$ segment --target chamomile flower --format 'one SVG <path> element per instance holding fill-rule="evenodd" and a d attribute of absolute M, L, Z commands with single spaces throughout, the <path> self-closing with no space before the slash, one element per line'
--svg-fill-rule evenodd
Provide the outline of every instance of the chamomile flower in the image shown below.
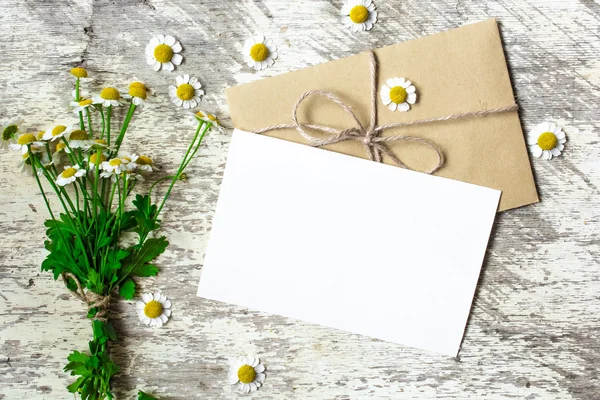
<path fill-rule="evenodd" d="M 43 136 L 43 140 L 50 141 L 54 141 L 58 140 L 67 135 L 73 130 L 73 126 L 67 125 L 57 125 L 51 128 L 50 128 L 45 132 Z"/>
<path fill-rule="evenodd" d="M 95 152 L 90 155 L 86 161 L 88 162 L 90 171 L 91 170 L 95 170 L 97 164 L 101 165 L 101 164 L 107 160 L 107 154 L 103 153 L 99 153 Z M 57 152 L 58 150 L 58 145 L 57 147 Z"/>
<path fill-rule="evenodd" d="M 93 104 L 100 104 L 106 107 L 112 106 L 114 107 L 123 105 L 122 100 L 123 100 L 121 92 L 115 88 L 111 87 L 107 87 L 102 89 L 100 93 L 93 96 Z"/>
<path fill-rule="evenodd" d="M 70 73 L 82 82 L 89 82 L 93 81 L 93 78 L 88 78 L 88 74 L 86 69 L 82 67 L 75 67 L 70 70 Z"/>
<path fill-rule="evenodd" d="M 527 143 L 531 152 L 535 157 L 549 160 L 560 155 L 564 149 L 567 139 L 563 130 L 554 123 L 543 122 L 535 127 L 527 136 Z"/>
<path fill-rule="evenodd" d="M 376 8 L 372 0 L 348 0 L 341 9 L 342 22 L 354 32 L 366 31 L 372 29 L 377 20 L 377 13 Z"/>
<path fill-rule="evenodd" d="M 187 74 L 176 77 L 177 86 L 171 85 L 169 87 L 169 94 L 173 103 L 186 109 L 190 109 L 196 107 L 200 101 L 200 99 L 204 92 L 201 88 L 201 84 L 195 77 L 191 77 Z"/>
<path fill-rule="evenodd" d="M 271 39 L 267 39 L 262 35 L 258 35 L 247 39 L 244 44 L 243 51 L 244 62 L 250 67 L 256 70 L 263 70 L 273 65 L 278 56 L 277 51 L 277 47 Z"/>
<path fill-rule="evenodd" d="M 29 153 L 22 154 L 22 160 L 19 164 L 20 170 L 21 173 L 27 176 L 34 176 L 32 162 L 33 160 L 29 157 Z M 33 153 L 33 157 L 37 158 L 45 168 L 49 168 L 52 165 L 53 161 L 49 159 L 49 158 L 46 152 L 36 152 L 38 153 Z M 39 168 L 36 163 L 36 168 L 38 176 L 43 174 L 43 170 Z"/>
<path fill-rule="evenodd" d="M 90 140 L 89 134 L 83 130 L 77 129 L 69 133 L 68 138 L 69 147 L 72 149 L 78 148 L 83 149 L 89 149 L 95 142 L 92 140 Z M 64 150 L 68 153 L 70 149 L 67 148 Z"/>
<path fill-rule="evenodd" d="M 412 83 L 404 78 L 391 78 L 393 79 L 388 79 L 381 89 L 380 94 L 383 104 L 387 106 L 392 112 L 397 110 L 403 112 L 410 110 L 410 105 L 415 103 L 417 99 L 416 90 Z"/>
<path fill-rule="evenodd" d="M 158 71 L 162 68 L 166 71 L 173 71 L 175 67 L 181 64 L 184 58 L 179 54 L 182 50 L 182 46 L 173 36 L 167 35 L 157 35 L 151 39 L 145 50 L 148 65 L 153 67 L 154 71 Z"/>
<path fill-rule="evenodd" d="M 124 98 L 132 99 L 132 103 L 138 107 L 143 107 L 147 98 L 149 94 L 153 94 L 153 91 L 148 88 L 143 82 L 138 81 L 132 82 L 129 86 L 129 92 L 123 95 Z"/>
<path fill-rule="evenodd" d="M 153 293 L 146 293 L 142 295 L 142 301 L 137 302 L 140 321 L 146 325 L 161 327 L 166 323 L 171 315 L 171 301 L 165 296 L 157 292 Z"/>
<path fill-rule="evenodd" d="M 83 116 L 87 116 L 88 112 L 93 110 L 93 99 L 89 98 L 85 98 L 81 97 L 79 101 L 72 101 L 68 104 L 74 109 L 72 109 L 73 113 L 77 115 L 81 112 Z"/>
<path fill-rule="evenodd" d="M 4 123 L 0 124 L 0 131 L 2 135 L 0 148 L 4 150 L 8 150 L 10 144 L 15 144 L 17 138 L 21 132 L 22 129 L 23 119 L 18 117 L 10 120 Z"/>
<path fill-rule="evenodd" d="M 142 155 L 132 154 L 131 157 L 132 162 L 136 165 L 136 168 L 142 171 L 152 172 L 153 170 L 153 160 L 149 157 L 145 155 Z"/>
<path fill-rule="evenodd" d="M 85 169 L 80 169 L 79 165 L 70 166 L 66 165 L 68 166 L 64 166 L 64 171 L 57 176 L 55 183 L 60 186 L 64 186 L 75 182 L 77 178 L 84 176 L 86 172 Z"/>
<path fill-rule="evenodd" d="M 16 142 L 9 144 L 9 149 L 15 151 L 21 151 L 23 155 L 27 153 L 30 145 L 32 152 L 42 151 L 40 150 L 46 145 L 42 142 L 37 141 L 35 134 L 29 133 L 22 133 L 18 138 Z"/>
<path fill-rule="evenodd" d="M 198 124 L 209 123 L 211 124 L 221 131 L 222 131 L 222 126 L 219 120 L 215 115 L 201 111 L 193 112 L 187 112 L 190 116 L 190 121 L 193 125 L 197 126 Z"/>
<path fill-rule="evenodd" d="M 260 359 L 255 357 L 245 357 L 231 363 L 231 366 L 229 374 L 229 383 L 236 386 L 236 391 L 245 393 L 249 393 L 258 389 L 262 384 L 266 377 L 264 373 L 265 369 L 264 365 L 260 363 Z"/>
<path fill-rule="evenodd" d="M 103 178 L 109 178 L 116 179 L 116 176 L 121 174 L 126 171 L 126 162 L 119 158 L 114 158 L 110 160 L 102 162 L 101 166 L 102 172 L 100 175 Z"/>
<path fill-rule="evenodd" d="M 66 154 L 67 150 L 66 145 L 64 142 L 61 141 L 56 144 L 54 152 L 52 156 L 53 163 L 58 163 L 62 161 L 64 154 Z"/>

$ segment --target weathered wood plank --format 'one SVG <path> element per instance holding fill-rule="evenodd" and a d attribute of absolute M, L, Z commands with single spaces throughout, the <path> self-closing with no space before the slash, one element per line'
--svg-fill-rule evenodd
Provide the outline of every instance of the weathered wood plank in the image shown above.
<path fill-rule="evenodd" d="M 121 341 L 112 351 L 123 372 L 115 382 L 118 399 L 132 398 L 136 388 L 144 388 L 170 399 L 210 399 L 237 398 L 226 385 L 226 358 L 248 353 L 261 356 L 269 369 L 266 384 L 253 399 L 361 399 L 366 398 L 447 399 L 508 398 L 593 400 L 600 398 L 600 310 L 599 171 L 600 3 L 589 0 L 458 1 L 378 0 L 379 22 L 368 34 L 352 34 L 338 20 L 342 0 L 187 1 L 177 0 L 72 1 L 5 0 L 0 3 L 0 28 L 3 58 L 0 64 L 0 117 L 23 115 L 34 131 L 69 115 L 62 107 L 72 83 L 64 72 L 82 62 L 102 84 L 126 85 L 134 77 L 145 81 L 159 93 L 135 119 L 128 146 L 150 153 L 168 171 L 176 165 L 186 144 L 184 113 L 170 104 L 166 92 L 176 74 L 155 73 L 146 66 L 143 49 L 153 33 L 172 33 L 184 44 L 185 63 L 175 72 L 194 74 L 207 91 L 202 108 L 228 115 L 223 88 L 356 53 L 492 17 L 499 18 L 525 130 L 546 119 L 562 124 L 570 139 L 564 157 L 548 162 L 533 160 L 542 203 L 503 213 L 498 218 L 460 356 L 455 360 L 325 328 L 196 298 L 196 288 L 228 147 L 229 134 L 211 133 L 198 159 L 190 165 L 189 178 L 172 196 L 163 230 L 172 244 L 160 261 L 161 275 L 141 281 L 145 290 L 161 290 L 173 299 L 174 317 L 162 330 L 139 325 L 133 304 L 121 300 L 112 305 Z M 0 156 L 0 231 L 2 235 L 0 258 L 0 399 L 64 399 L 67 395 L 64 387 L 71 379 L 61 371 L 68 351 L 85 348 L 91 332 L 80 304 L 47 274 L 39 274 L 45 207 L 34 184 L 16 172 L 17 154 L 2 152 Z M 280 58 L 273 68 L 256 74 L 244 66 L 240 51 L 245 37 L 259 31 L 278 41 Z"/>

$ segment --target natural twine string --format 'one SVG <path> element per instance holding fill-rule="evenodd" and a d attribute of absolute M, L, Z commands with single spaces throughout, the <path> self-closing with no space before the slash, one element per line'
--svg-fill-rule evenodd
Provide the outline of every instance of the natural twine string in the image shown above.
<path fill-rule="evenodd" d="M 271 126 L 256 130 L 252 133 L 260 134 L 275 130 L 295 128 L 304 139 L 313 147 L 320 147 L 348 140 L 354 140 L 364 144 L 368 156 L 372 161 L 381 162 L 383 153 L 401 168 L 411 169 L 398 158 L 390 149 L 387 143 L 397 141 L 416 142 L 424 145 L 434 150 L 438 158 L 437 165 L 425 173 L 432 174 L 444 166 L 445 160 L 443 152 L 433 141 L 415 136 L 399 135 L 382 137 L 382 133 L 389 129 L 460 119 L 468 117 L 481 117 L 494 114 L 518 110 L 518 105 L 514 104 L 506 107 L 460 113 L 441 117 L 424 119 L 413 121 L 394 123 L 377 126 L 377 80 L 378 76 L 376 55 L 372 51 L 368 53 L 370 57 L 371 87 L 371 109 L 369 126 L 365 128 L 349 105 L 344 102 L 332 92 L 317 90 L 312 90 L 302 94 L 294 105 L 292 112 L 292 124 L 282 124 Z M 314 124 L 302 124 L 298 122 L 297 116 L 298 108 L 304 100 L 313 95 L 322 96 L 334 102 L 350 115 L 358 126 L 341 130 L 326 126 Z M 320 138 L 306 132 L 305 128 L 322 132 L 329 135 Z"/>
<path fill-rule="evenodd" d="M 105 296 L 89 291 L 86 292 L 79 281 L 76 276 L 69 272 L 62 272 L 62 276 L 64 284 L 68 289 L 67 283 L 69 278 L 73 280 L 77 287 L 76 291 L 69 290 L 72 294 L 86 304 L 88 312 L 96 307 L 97 311 L 92 320 L 98 320 L 102 322 L 107 322 L 108 318 L 108 308 L 110 301 L 110 294 Z"/>

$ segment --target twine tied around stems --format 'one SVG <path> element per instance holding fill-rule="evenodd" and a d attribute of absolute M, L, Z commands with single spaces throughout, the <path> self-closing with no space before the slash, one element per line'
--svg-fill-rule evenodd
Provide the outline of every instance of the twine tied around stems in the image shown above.
<path fill-rule="evenodd" d="M 61 275 L 65 285 L 74 296 L 86 304 L 88 312 L 94 308 L 98 310 L 91 320 L 98 320 L 102 322 L 107 322 L 108 318 L 108 308 L 111 298 L 110 294 L 104 296 L 84 289 L 76 276 L 69 272 L 63 272 Z M 68 279 L 72 279 L 75 283 L 77 287 L 77 290 L 73 291 L 68 288 Z"/>
<path fill-rule="evenodd" d="M 420 137 L 403 135 L 389 136 L 380 136 L 384 131 L 396 128 L 460 119 L 470 117 L 482 117 L 488 115 L 518 110 L 518 104 L 513 104 L 506 107 L 476 111 L 454 114 L 447 116 L 381 125 L 377 126 L 377 81 L 378 75 L 376 55 L 370 50 L 371 93 L 371 105 L 370 124 L 366 127 L 362 124 L 350 106 L 331 92 L 319 90 L 311 90 L 301 95 L 294 105 L 292 111 L 292 124 L 280 124 L 252 131 L 256 134 L 260 134 L 275 130 L 295 128 L 311 147 L 320 147 L 349 140 L 354 140 L 363 144 L 369 158 L 377 162 L 382 162 L 382 155 L 386 155 L 400 168 L 412 169 L 405 164 L 390 150 L 388 143 L 402 141 L 420 143 L 430 148 L 436 153 L 438 161 L 435 166 L 424 173 L 433 174 L 445 165 L 445 155 L 435 142 Z M 312 124 L 302 124 L 298 122 L 297 114 L 300 104 L 307 98 L 314 95 L 325 97 L 338 105 L 351 116 L 357 126 L 342 130 L 322 125 Z M 327 134 L 323 137 L 318 137 L 306 132 L 306 128 Z"/>

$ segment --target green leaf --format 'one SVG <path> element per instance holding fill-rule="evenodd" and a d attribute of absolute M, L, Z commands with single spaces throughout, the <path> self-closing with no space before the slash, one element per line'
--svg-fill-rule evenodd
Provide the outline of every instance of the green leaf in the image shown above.
<path fill-rule="evenodd" d="M 136 400 L 158 400 L 157 398 L 145 393 L 142 391 L 138 391 L 138 399 Z"/>
<path fill-rule="evenodd" d="M 119 292 L 120 296 L 127 300 L 131 300 L 134 297 L 135 293 L 135 284 L 133 280 L 129 278 L 128 278 L 123 282 L 122 282 L 119 288 Z"/>
<path fill-rule="evenodd" d="M 67 360 L 72 362 L 85 363 L 89 360 L 89 356 L 84 354 L 77 351 L 73 351 L 68 357 Z"/>
<path fill-rule="evenodd" d="M 74 382 L 67 386 L 68 391 L 71 393 L 76 393 L 78 390 L 80 388 L 87 378 L 88 377 L 81 377 L 79 378 Z"/>
<path fill-rule="evenodd" d="M 136 267 L 131 273 L 132 276 L 146 277 L 155 276 L 159 273 L 159 268 L 152 264 L 144 264 Z"/>

